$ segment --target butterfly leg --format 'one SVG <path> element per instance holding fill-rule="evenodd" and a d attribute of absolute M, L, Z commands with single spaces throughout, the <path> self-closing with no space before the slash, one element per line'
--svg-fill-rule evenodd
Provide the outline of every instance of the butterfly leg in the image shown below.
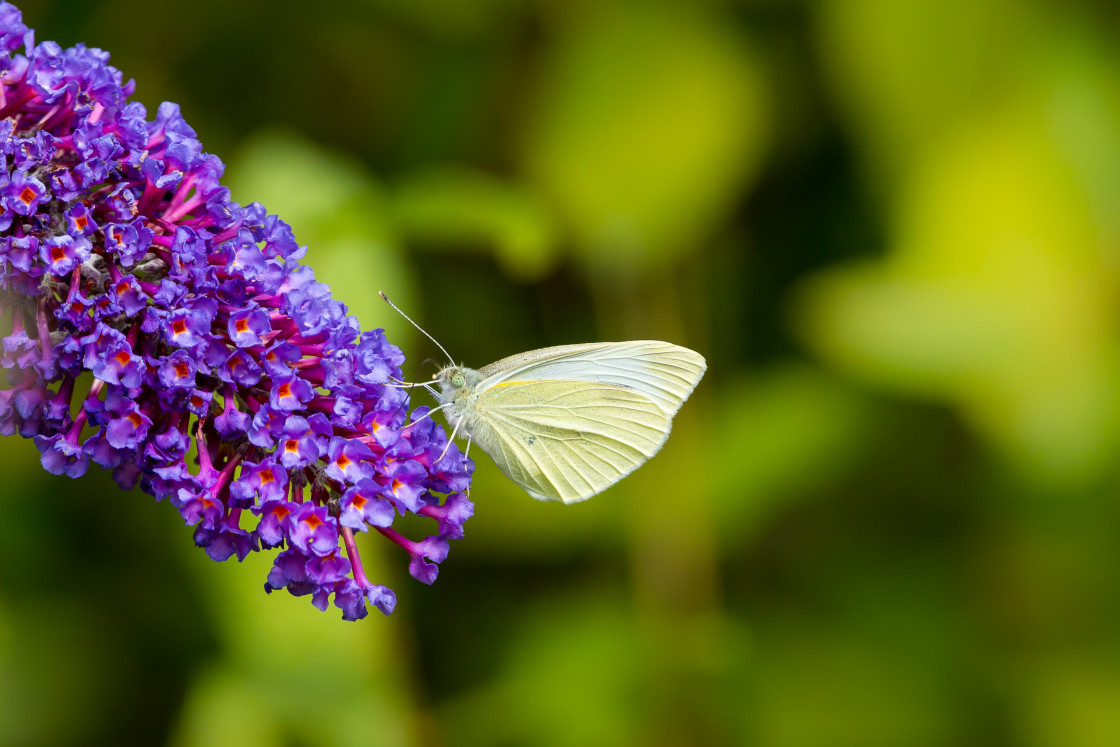
<path fill-rule="evenodd" d="M 421 417 L 407 424 L 405 428 L 423 421 L 425 419 L 432 416 L 436 412 L 442 410 L 447 404 L 441 405 L 431 409 Z"/>
<path fill-rule="evenodd" d="M 451 435 L 448 440 L 448 442 L 437 461 L 441 460 L 446 454 L 448 450 L 452 444 L 461 424 L 463 421 L 461 417 L 456 423 Z"/>
<path fill-rule="evenodd" d="M 471 444 L 472 444 L 472 437 L 468 434 L 468 442 L 466 448 L 464 452 L 464 460 L 468 457 Z M 465 492 L 466 497 L 469 499 L 470 495 L 470 486 L 469 484 Z"/>

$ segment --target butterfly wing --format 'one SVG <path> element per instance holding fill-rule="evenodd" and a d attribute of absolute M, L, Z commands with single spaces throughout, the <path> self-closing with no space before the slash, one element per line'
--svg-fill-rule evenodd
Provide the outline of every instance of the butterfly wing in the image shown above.
<path fill-rule="evenodd" d="M 637 341 L 566 346 L 533 351 L 499 361 L 478 371 L 483 378 L 466 423 L 467 430 L 507 476 L 537 499 L 576 502 L 591 497 L 626 476 L 656 453 L 668 437 L 672 418 L 704 373 L 704 359 L 693 351 L 663 342 Z"/>
<path fill-rule="evenodd" d="M 609 487 L 655 454 L 669 435 L 670 420 L 656 404 L 639 392 L 614 385 L 575 380 L 546 380 L 503 383 L 479 395 L 469 431 L 508 477 L 539 500 L 581 501 Z"/>
<path fill-rule="evenodd" d="M 691 350 L 667 342 L 643 340 L 638 341 L 595 343 L 551 347 L 510 356 L 478 370 L 483 379 L 480 390 L 507 382 L 529 380 L 582 380 L 628 388 L 643 393 L 671 418 L 695 388 L 706 368 L 704 357 Z"/>

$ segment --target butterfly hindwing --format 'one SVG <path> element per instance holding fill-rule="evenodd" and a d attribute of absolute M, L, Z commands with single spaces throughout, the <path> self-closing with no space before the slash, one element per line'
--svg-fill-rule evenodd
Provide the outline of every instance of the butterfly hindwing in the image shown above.
<path fill-rule="evenodd" d="M 470 432 L 506 475 L 537 499 L 570 502 L 581 501 L 605 489 L 638 467 L 661 448 L 669 433 L 671 418 L 639 390 L 582 380 L 547 380 L 508 381 L 481 391 L 468 422 Z"/>

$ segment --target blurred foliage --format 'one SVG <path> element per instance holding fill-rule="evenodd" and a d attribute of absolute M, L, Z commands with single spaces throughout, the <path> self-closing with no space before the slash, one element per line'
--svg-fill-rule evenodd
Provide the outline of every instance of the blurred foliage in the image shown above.
<path fill-rule="evenodd" d="M 515 278 L 526 281 L 539 280 L 554 270 L 560 258 L 556 222 L 543 202 L 523 187 L 478 171 L 452 167 L 444 167 L 421 171 L 403 179 L 397 189 L 393 214 L 401 224 L 403 232 L 414 242 L 442 246 L 456 252 L 473 247 L 485 255 L 492 252 L 500 267 Z"/>
<path fill-rule="evenodd" d="M 694 253 L 756 172 L 769 119 L 763 97 L 763 76 L 750 43 L 716 15 L 685 4 L 595 3 L 557 22 L 556 38 L 547 46 L 533 83 L 520 158 L 527 172 L 553 196 L 570 225 L 577 256 L 594 267 L 630 274 L 678 261 Z"/>
<path fill-rule="evenodd" d="M 195 548 L 175 512 L 93 474 L 74 482 L 41 473 L 33 445 L 11 437 L 0 452 L 9 484 L 0 560 L 11 570 L 0 583 L 0 724 L 5 744 L 757 745 L 767 747 L 954 745 L 1060 747 L 1120 744 L 1120 304 L 1120 15 L 1111 2 L 1024 0 L 712 0 L 702 3 L 534 0 L 353 0 L 310 7 L 292 0 L 155 5 L 134 0 L 24 2 L 38 38 L 107 48 L 151 111 L 162 100 L 178 101 L 208 150 L 223 157 L 235 199 L 261 201 L 293 225 L 313 267 L 367 327 L 384 327 L 409 356 L 407 375 L 428 377 L 436 349 L 376 299 L 382 288 L 468 366 L 549 344 L 649 336 L 690 345 L 708 356 L 710 370 L 657 458 L 602 496 L 571 507 L 530 501 L 478 452 L 474 515 L 431 588 L 411 581 L 396 547 L 360 537 L 371 576 L 398 589 L 397 613 L 348 625 L 298 599 L 261 593 L 267 562 L 214 564 Z"/>

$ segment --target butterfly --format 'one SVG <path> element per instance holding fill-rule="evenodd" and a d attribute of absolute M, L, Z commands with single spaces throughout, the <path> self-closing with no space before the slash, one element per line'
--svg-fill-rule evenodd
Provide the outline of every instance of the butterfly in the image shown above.
<path fill-rule="evenodd" d="M 536 499 L 574 503 L 600 493 L 642 465 L 658 451 L 668 438 L 673 417 L 695 388 L 707 368 L 704 358 L 694 351 L 667 342 L 645 340 L 556 346 L 517 354 L 478 369 L 452 364 L 435 374 L 437 410 L 443 410 L 454 436 L 462 429 L 471 443 L 478 443 L 507 477 Z"/>

